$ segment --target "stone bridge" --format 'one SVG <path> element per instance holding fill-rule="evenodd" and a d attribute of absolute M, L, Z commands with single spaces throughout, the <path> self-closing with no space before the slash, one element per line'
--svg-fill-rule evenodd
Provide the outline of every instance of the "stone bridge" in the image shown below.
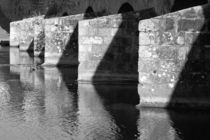
<path fill-rule="evenodd" d="M 104 82 L 113 83 L 131 83 L 138 84 L 138 91 L 141 106 L 164 107 L 192 107 L 205 108 L 210 107 L 210 98 L 209 53 L 209 34 L 210 36 L 209 17 L 210 9 L 207 1 L 199 1 L 188 0 L 183 3 L 181 0 L 170 1 L 164 0 L 159 1 L 153 0 L 134 0 L 130 1 L 122 0 L 116 2 L 110 1 L 77 1 L 71 2 L 70 0 L 59 3 L 47 3 L 47 9 L 41 8 L 44 12 L 39 15 L 10 23 L 10 46 L 19 48 L 21 52 L 27 51 L 35 60 L 40 59 L 38 63 L 32 60 L 29 64 L 33 64 L 47 66 L 51 65 L 56 66 L 66 65 L 71 66 L 78 66 L 78 80 L 96 83 Z M 11 61 L 11 64 L 21 64 L 22 62 Z"/>

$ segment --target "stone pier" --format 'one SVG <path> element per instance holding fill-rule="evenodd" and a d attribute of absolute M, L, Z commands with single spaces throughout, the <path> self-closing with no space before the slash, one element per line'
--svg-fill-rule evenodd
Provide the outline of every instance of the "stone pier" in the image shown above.
<path fill-rule="evenodd" d="M 35 37 L 34 30 L 35 29 L 34 27 L 38 20 L 40 20 L 44 17 L 42 16 L 38 16 L 36 17 L 35 17 L 24 19 L 20 21 L 11 22 L 10 25 L 10 31 L 11 29 L 10 38 L 10 46 L 16 47 L 19 46 L 21 52 L 22 51 L 33 51 L 34 47 L 34 35 Z"/>
<path fill-rule="evenodd" d="M 153 17 L 157 14 L 152 9 L 148 9 L 140 12 L 131 12 L 124 14 L 119 14 L 101 17 L 88 20 L 84 20 L 79 22 L 79 59 L 78 80 L 83 81 L 95 82 L 102 81 L 124 81 L 138 82 L 138 67 L 137 63 L 138 59 L 138 20 Z"/>
<path fill-rule="evenodd" d="M 78 65 L 78 21 L 84 19 L 84 14 L 78 14 L 80 15 L 75 15 L 63 17 L 54 18 L 46 19 L 44 21 L 45 27 L 44 25 L 45 35 L 45 61 L 44 65 Z"/>
<path fill-rule="evenodd" d="M 138 88 L 140 99 L 140 106 L 161 107 L 184 107 L 203 108 L 210 107 L 210 84 L 209 86 L 210 80 L 210 56 L 210 36 L 209 19 L 210 15 L 209 13 L 210 5 L 204 5 L 202 6 L 198 6 L 161 16 L 145 20 L 139 21 L 139 59 L 138 63 L 139 83 L 140 83 Z"/>

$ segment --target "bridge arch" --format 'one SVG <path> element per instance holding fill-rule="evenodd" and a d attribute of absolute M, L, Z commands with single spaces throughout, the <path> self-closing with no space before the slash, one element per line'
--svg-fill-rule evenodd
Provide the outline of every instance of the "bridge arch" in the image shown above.
<path fill-rule="evenodd" d="M 87 18 L 95 17 L 95 13 L 92 7 L 91 6 L 87 7 L 87 8 L 84 13 L 84 17 Z"/>
<path fill-rule="evenodd" d="M 118 11 L 118 13 L 124 13 L 134 11 L 134 9 L 131 4 L 130 5 L 127 1 L 126 3 L 122 4 Z"/>
<path fill-rule="evenodd" d="M 64 16 L 68 16 L 68 14 L 69 13 L 65 12 L 61 15 Z"/>

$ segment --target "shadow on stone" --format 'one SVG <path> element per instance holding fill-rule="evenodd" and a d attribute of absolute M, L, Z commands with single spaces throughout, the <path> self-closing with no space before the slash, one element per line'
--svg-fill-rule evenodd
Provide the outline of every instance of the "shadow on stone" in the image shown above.
<path fill-rule="evenodd" d="M 210 45 L 209 38 L 210 35 L 209 30 L 208 19 L 210 18 L 209 14 L 210 10 L 210 6 L 206 5 L 202 6 L 203 11 L 195 11 L 202 14 L 197 18 L 197 21 L 185 20 L 179 22 L 179 31 L 184 33 L 186 38 L 185 39 L 185 43 L 188 49 L 185 60 L 184 66 L 179 74 L 178 80 L 176 84 L 170 101 L 168 107 L 185 107 L 185 102 L 188 108 L 189 107 L 203 109 L 210 106 L 209 102 L 210 96 L 209 94 L 210 90 L 210 76 L 209 69 L 210 65 L 209 58 L 209 43 Z M 186 16 L 193 16 L 194 12 L 192 10 L 191 15 L 186 13 L 185 17 Z M 186 31 L 190 28 L 194 28 L 195 31 Z M 188 24 L 190 22 L 193 24 Z M 184 50 L 183 51 L 184 54 Z"/>
<path fill-rule="evenodd" d="M 144 10 L 140 12 L 133 12 L 133 8 L 127 2 L 119 9 L 119 13 L 121 13 L 121 18 L 117 19 L 122 21 L 117 28 L 118 29 L 115 34 L 111 39 L 111 43 L 105 42 L 106 46 L 100 45 L 93 45 L 95 52 L 91 55 L 93 62 L 88 62 L 90 63 L 99 62 L 94 60 L 100 59 L 100 61 L 97 66 L 93 77 L 92 78 L 93 85 L 95 89 L 97 95 L 102 98 L 105 105 L 107 111 L 108 110 L 114 121 L 118 127 L 120 134 L 119 139 L 135 139 L 139 136 L 137 123 L 139 118 L 138 117 L 139 111 L 135 110 L 135 105 L 139 104 L 138 83 L 138 24 L 139 20 L 156 16 L 156 13 L 151 9 Z M 98 55 L 97 52 L 101 53 L 101 50 L 105 49 L 107 44 L 109 44 L 106 49 L 105 54 L 101 57 L 97 58 Z M 109 23 L 107 26 L 105 22 L 105 26 L 100 28 L 97 30 L 105 29 L 109 30 Z M 114 27 L 114 24 L 110 25 Z M 126 122 L 123 120 L 127 120 Z M 132 115 L 130 114 L 135 113 Z"/>
<path fill-rule="evenodd" d="M 192 37 L 190 43 L 189 51 L 183 68 L 179 75 L 178 80 L 176 84 L 168 106 L 168 108 L 172 108 L 176 110 L 168 112 L 173 123 L 173 127 L 178 131 L 177 136 L 181 139 L 191 140 L 204 139 L 208 138 L 210 135 L 208 130 L 209 124 L 208 117 L 206 118 L 204 116 L 209 116 L 210 98 L 210 71 L 209 46 L 210 42 L 209 39 L 210 35 L 209 31 L 210 29 L 209 25 L 210 11 L 210 6 L 207 5 L 202 6 L 203 11 L 199 11 L 202 13 L 201 20 L 197 23 L 198 25 L 195 24 L 195 27 L 201 27 L 197 32 L 189 32 L 186 37 Z M 176 6 L 183 2 L 177 0 L 175 3 L 174 10 L 180 9 Z M 186 29 L 190 28 L 192 24 L 186 24 L 181 28 L 184 30 L 186 25 Z M 197 2 L 200 4 L 207 3 L 207 1 L 195 1 L 195 3 L 192 2 L 191 4 L 195 4 Z M 179 109 L 184 107 L 184 110 Z M 189 43 L 188 39 L 187 42 L 184 43 Z M 196 111 L 197 108 L 200 111 Z M 191 17 L 193 14 L 192 10 Z"/>
<path fill-rule="evenodd" d="M 112 39 L 107 48 L 103 57 L 97 58 L 97 52 L 101 53 L 100 51 L 101 47 L 106 47 L 107 43 L 105 41 L 105 45 L 99 46 L 95 45 L 93 50 L 96 52 L 94 57 L 94 51 L 90 59 L 94 60 L 92 63 L 99 61 L 94 61 L 98 59 L 101 61 L 97 65 L 93 78 L 92 76 L 92 81 L 97 92 L 101 96 L 109 96 L 109 99 L 111 102 L 113 97 L 113 103 L 111 104 L 119 103 L 136 105 L 139 103 L 138 86 L 138 24 L 139 20 L 153 17 L 157 15 L 153 9 L 149 9 L 143 10 L 139 12 L 130 12 L 133 8 L 129 5 L 125 3 L 118 11 L 122 13 L 120 18 L 115 20 L 119 20 L 122 22 L 117 26 L 118 31 L 116 31 L 115 35 L 110 39 Z M 120 85 L 120 87 L 128 87 L 132 84 L 132 90 L 125 92 L 119 92 L 113 91 L 107 92 L 108 95 L 103 94 L 104 91 L 102 90 L 101 85 L 107 85 L 107 88 L 109 88 L 109 85 Z M 101 28 L 108 29 L 112 29 L 108 24 Z M 113 20 L 115 19 L 110 19 Z M 115 25 L 110 25 L 113 26 Z"/>

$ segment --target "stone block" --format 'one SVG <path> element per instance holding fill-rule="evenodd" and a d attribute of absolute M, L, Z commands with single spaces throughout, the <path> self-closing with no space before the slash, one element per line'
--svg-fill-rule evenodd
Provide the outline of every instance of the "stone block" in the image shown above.
<path fill-rule="evenodd" d="M 102 36 L 113 36 L 113 29 L 111 28 L 101 28 L 99 29 L 98 30 L 98 34 Z"/>
<path fill-rule="evenodd" d="M 79 27 L 79 31 L 80 29 L 79 34 L 81 36 L 96 36 L 98 33 L 98 29 L 97 28 L 93 28 L 93 27 L 88 26 L 86 27 Z"/>
<path fill-rule="evenodd" d="M 176 38 L 177 40 L 177 36 L 174 31 L 164 31 L 166 32 L 161 31 L 159 33 L 158 31 L 155 35 L 155 38 L 154 39 L 156 43 L 156 44 L 161 45 L 176 45 L 177 41 Z"/>
<path fill-rule="evenodd" d="M 158 58 L 158 59 L 163 60 L 176 60 L 178 56 L 178 49 L 176 47 L 170 46 L 160 46 L 155 45 L 151 46 L 140 46 L 139 49 L 139 58 L 146 59 L 150 59 L 154 60 Z"/>
<path fill-rule="evenodd" d="M 15 47 L 19 46 L 19 38 L 20 34 L 19 36 L 20 30 L 19 32 L 20 29 L 19 24 L 15 22 L 11 22 L 10 25 L 10 46 L 14 46 L 12 47 L 17 46 Z"/>
<path fill-rule="evenodd" d="M 103 44 L 103 38 L 98 36 L 94 36 L 96 37 L 81 37 L 80 39 L 80 43 L 89 45 L 94 44 L 99 45 Z"/>
<path fill-rule="evenodd" d="M 150 45 L 155 44 L 155 34 L 152 32 L 139 32 L 139 44 L 142 45 Z"/>
<path fill-rule="evenodd" d="M 163 60 L 157 59 L 151 60 L 153 59 L 146 59 L 148 60 L 144 59 L 139 59 L 138 66 L 138 71 L 141 72 L 152 74 L 154 74 L 154 75 L 160 72 L 162 72 L 166 74 L 167 73 L 176 73 L 182 71 L 183 63 L 185 62 L 181 61 L 177 62 L 173 60 Z"/>
<path fill-rule="evenodd" d="M 160 30 L 160 25 L 159 24 L 160 20 L 158 19 L 154 19 L 156 18 L 149 20 L 141 20 L 139 23 L 139 24 L 138 28 L 140 32 L 154 32 Z"/>
<path fill-rule="evenodd" d="M 142 59 L 140 58 L 145 59 L 153 59 L 158 58 L 158 55 L 156 53 L 156 49 L 158 49 L 154 47 L 153 49 L 151 46 L 143 46 L 143 45 L 139 47 L 139 58 Z"/>
<path fill-rule="evenodd" d="M 175 48 L 171 46 L 160 46 L 162 47 L 158 47 L 156 51 L 156 52 L 158 56 L 158 58 L 160 58 L 162 60 L 173 60 L 177 59 L 178 52 L 177 48 Z"/>
<path fill-rule="evenodd" d="M 157 73 L 151 72 L 153 73 L 149 73 L 139 72 L 139 83 L 146 84 L 162 84 L 173 83 L 177 81 L 178 80 L 178 76 L 176 72 L 171 72 L 158 70 L 158 71 L 155 72 Z"/>
<path fill-rule="evenodd" d="M 178 31 L 191 31 L 196 32 L 201 30 L 204 25 L 204 21 L 205 23 L 204 19 L 180 19 L 178 22 Z"/>

